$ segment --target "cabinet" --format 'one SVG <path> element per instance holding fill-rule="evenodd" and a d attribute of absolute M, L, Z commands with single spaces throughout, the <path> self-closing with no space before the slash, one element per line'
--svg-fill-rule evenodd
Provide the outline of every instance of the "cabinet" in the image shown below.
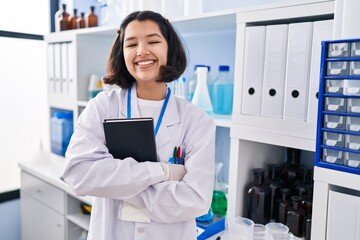
<path fill-rule="evenodd" d="M 63 159 L 53 154 L 41 152 L 33 160 L 33 162 L 26 162 L 20 163 L 21 173 L 21 223 L 22 239 L 27 240 L 39 239 L 40 240 L 52 239 L 61 240 L 67 240 L 78 239 L 83 231 L 88 231 L 90 218 L 89 216 L 82 213 L 80 209 L 80 203 L 83 202 L 90 204 L 92 199 L 88 197 L 79 197 L 75 196 L 69 187 L 62 181 L 60 177 L 65 166 Z"/>

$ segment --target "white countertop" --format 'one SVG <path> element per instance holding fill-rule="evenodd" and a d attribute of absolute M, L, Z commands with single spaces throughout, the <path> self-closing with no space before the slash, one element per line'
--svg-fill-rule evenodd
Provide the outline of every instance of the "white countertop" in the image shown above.
<path fill-rule="evenodd" d="M 20 162 L 19 166 L 21 170 L 25 171 L 46 182 L 56 187 L 65 191 L 66 193 L 71 195 L 86 203 L 91 204 L 93 198 L 89 197 L 75 196 L 74 192 L 70 188 L 61 178 L 65 168 L 66 164 L 66 158 L 62 157 L 55 154 L 44 151 L 39 151 L 32 160 L 28 161 Z"/>

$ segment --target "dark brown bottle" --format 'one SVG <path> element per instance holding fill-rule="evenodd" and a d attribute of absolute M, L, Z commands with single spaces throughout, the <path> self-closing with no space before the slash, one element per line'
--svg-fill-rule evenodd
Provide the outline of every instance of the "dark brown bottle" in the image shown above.
<path fill-rule="evenodd" d="M 73 9 L 73 15 L 69 17 L 69 25 L 68 23 L 69 30 L 72 29 L 77 29 L 77 9 Z"/>
<path fill-rule="evenodd" d="M 309 183 L 309 181 L 310 169 L 304 168 L 300 168 L 299 171 L 299 178 L 295 180 L 292 193 L 294 194 L 292 195 L 297 195 L 301 197 L 305 197 L 306 193 L 306 187 Z"/>
<path fill-rule="evenodd" d="M 90 7 L 90 12 L 86 17 L 87 28 L 88 27 L 94 27 L 98 26 L 98 18 L 96 14 L 94 13 L 95 9 L 95 7 L 93 6 Z"/>
<path fill-rule="evenodd" d="M 280 189 L 283 185 L 282 181 L 278 178 L 278 165 L 276 164 L 269 164 L 267 165 L 268 175 L 268 185 L 271 191 L 270 198 L 270 219 L 275 219 L 276 212 L 278 212 L 278 208 L 276 202 L 276 200 L 280 198 Z"/>
<path fill-rule="evenodd" d="M 293 234 L 298 237 L 302 237 L 304 233 L 304 223 L 305 215 L 304 211 L 300 206 L 301 202 L 301 198 L 298 196 L 292 196 L 291 199 L 292 203 L 292 207 L 290 207 L 287 213 L 287 224 L 285 224 L 289 227 L 289 231 Z"/>
<path fill-rule="evenodd" d="M 62 8 L 57 11 L 54 16 L 55 24 L 55 28 L 56 32 L 62 31 L 61 28 L 61 24 L 63 24 L 62 26 L 63 30 L 65 27 L 65 23 L 62 21 L 68 21 L 69 15 L 66 10 L 66 4 L 62 4 Z M 68 28 L 67 25 L 65 30 L 69 29 Z"/>
<path fill-rule="evenodd" d="M 81 12 L 80 17 L 77 18 L 77 27 L 78 29 L 85 28 L 86 28 L 85 13 L 83 12 Z"/>
<path fill-rule="evenodd" d="M 289 207 L 289 203 L 290 191 L 288 188 L 281 188 L 280 191 L 281 198 L 277 200 L 278 211 L 275 217 L 276 221 L 282 223 L 286 225 L 287 223 L 287 212 Z"/>
<path fill-rule="evenodd" d="M 265 169 L 259 168 L 255 168 L 253 171 L 253 182 L 249 186 L 247 192 L 247 214 L 248 218 L 252 219 L 256 223 L 265 224 L 269 222 L 270 218 L 270 206 L 271 192 L 269 187 L 264 183 L 265 177 Z"/>
<path fill-rule="evenodd" d="M 287 161 L 283 164 L 280 167 L 281 176 L 284 181 L 285 187 L 289 188 L 290 190 L 293 186 L 294 182 L 299 176 L 300 166 L 300 162 L 301 150 L 297 149 L 289 148 L 287 150 Z"/>
<path fill-rule="evenodd" d="M 305 240 L 311 240 L 311 229 L 312 219 L 312 215 L 308 215 L 305 220 Z"/>
<path fill-rule="evenodd" d="M 65 12 L 63 12 L 62 14 L 62 18 L 61 16 L 59 20 L 60 31 L 63 31 L 68 30 L 68 18 Z"/>

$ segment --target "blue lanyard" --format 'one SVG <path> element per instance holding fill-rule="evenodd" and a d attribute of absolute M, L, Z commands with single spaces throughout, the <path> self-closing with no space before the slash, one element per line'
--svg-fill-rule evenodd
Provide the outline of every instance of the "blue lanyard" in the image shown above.
<path fill-rule="evenodd" d="M 171 92 L 170 88 L 167 88 L 167 92 L 166 97 L 161 110 L 160 115 L 158 120 L 154 131 L 156 136 L 159 129 L 165 112 L 170 96 Z M 129 88 L 128 91 L 127 108 L 127 118 L 131 118 L 131 88 Z"/>

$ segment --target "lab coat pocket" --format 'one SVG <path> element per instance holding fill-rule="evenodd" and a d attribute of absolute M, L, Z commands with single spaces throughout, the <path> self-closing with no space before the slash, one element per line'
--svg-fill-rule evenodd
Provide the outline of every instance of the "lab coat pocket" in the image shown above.
<path fill-rule="evenodd" d="M 122 221 L 141 222 L 147 223 L 150 222 L 150 218 L 143 213 L 142 211 L 131 204 L 126 202 L 123 202 L 122 207 L 119 207 L 118 218 L 122 220 Z"/>

